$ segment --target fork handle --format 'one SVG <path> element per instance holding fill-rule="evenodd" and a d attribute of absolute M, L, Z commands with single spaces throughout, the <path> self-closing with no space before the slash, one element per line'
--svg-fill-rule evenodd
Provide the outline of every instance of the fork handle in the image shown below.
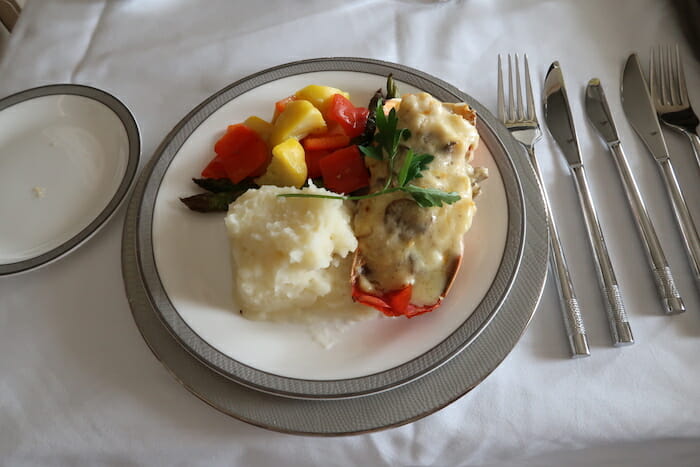
<path fill-rule="evenodd" d="M 688 132 L 687 135 L 689 137 L 698 166 L 700 167 L 700 138 L 697 134 Z"/>
<path fill-rule="evenodd" d="M 700 240 L 693 220 L 680 187 L 673 167 L 669 157 L 659 161 L 661 170 L 669 196 L 671 200 L 674 214 L 677 224 L 680 229 L 684 244 L 697 286 L 700 286 Z"/>
<path fill-rule="evenodd" d="M 533 147 L 527 147 L 528 154 L 532 165 L 540 182 L 550 229 L 550 248 L 551 252 L 550 261 L 559 294 L 562 315 L 569 343 L 571 358 L 577 358 L 590 356 L 588 340 L 579 304 L 576 296 L 557 228 L 552 212 L 551 207 L 546 190 L 542 181 L 542 177 Z"/>
<path fill-rule="evenodd" d="M 593 251 L 598 278 L 605 302 L 607 314 L 613 345 L 617 346 L 633 344 L 634 340 L 610 257 L 608 251 L 592 200 L 583 165 L 571 166 L 584 217 L 589 241 Z"/>

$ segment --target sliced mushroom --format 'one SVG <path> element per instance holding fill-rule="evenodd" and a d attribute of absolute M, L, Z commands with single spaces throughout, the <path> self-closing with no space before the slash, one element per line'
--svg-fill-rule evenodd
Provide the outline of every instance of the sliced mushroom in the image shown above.
<path fill-rule="evenodd" d="M 400 239 L 405 241 L 415 236 L 426 232 L 430 225 L 435 222 L 435 216 L 431 209 L 423 208 L 418 205 L 413 199 L 403 198 L 391 202 L 387 206 L 384 213 L 384 222 L 389 233 L 392 234 L 397 233 Z"/>

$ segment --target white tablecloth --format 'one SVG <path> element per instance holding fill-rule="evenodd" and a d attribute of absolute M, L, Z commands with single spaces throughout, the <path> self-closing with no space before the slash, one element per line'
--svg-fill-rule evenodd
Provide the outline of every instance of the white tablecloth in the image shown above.
<path fill-rule="evenodd" d="M 618 92 L 621 67 L 628 54 L 636 50 L 646 65 L 651 45 L 680 42 L 692 97 L 700 109 L 700 64 L 692 58 L 669 3 L 657 1 L 450 1 L 439 3 L 416 1 L 263 1 L 253 2 L 162 0 L 132 1 L 30 0 L 0 62 L 0 96 L 42 84 L 67 82 L 93 85 L 115 94 L 133 111 L 143 134 L 143 164 L 170 129 L 193 107 L 221 88 L 253 72 L 293 60 L 329 56 L 359 56 L 392 61 L 424 70 L 461 88 L 494 110 L 497 53 L 528 53 L 535 81 L 540 84 L 551 61 L 559 59 L 565 74 L 590 182 L 637 342 L 631 347 L 612 349 L 590 252 L 571 177 L 549 134 L 537 147 L 593 347 L 590 359 L 569 360 L 555 287 L 550 276 L 535 318 L 517 346 L 498 369 L 469 394 L 436 414 L 402 427 L 365 435 L 327 439 L 279 434 L 248 425 L 215 411 L 182 388 L 150 353 L 133 322 L 121 278 L 120 247 L 124 209 L 95 237 L 64 259 L 26 274 L 0 278 L 0 458 L 3 465 L 559 465 L 700 465 L 700 302 L 657 170 L 623 115 Z M 602 80 L 633 170 L 642 189 L 689 311 L 681 316 L 661 317 L 655 290 L 611 159 L 582 112 L 582 87 L 594 75 Z M 686 140 L 667 132 L 667 139 L 694 217 L 700 220 L 698 173 Z"/>

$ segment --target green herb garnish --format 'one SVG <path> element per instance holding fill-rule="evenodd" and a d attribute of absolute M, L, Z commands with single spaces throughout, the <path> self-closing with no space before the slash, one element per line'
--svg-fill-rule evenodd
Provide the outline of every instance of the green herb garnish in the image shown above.
<path fill-rule="evenodd" d="M 444 204 L 451 204 L 459 200 L 460 196 L 453 192 L 446 192 L 432 188 L 424 188 L 408 183 L 422 176 L 421 171 L 427 170 L 429 163 L 434 160 L 434 156 L 427 154 L 416 154 L 409 147 L 406 151 L 403 163 L 395 178 L 394 174 L 396 161 L 399 151 L 400 143 L 410 138 L 410 130 L 403 128 L 398 128 L 398 119 L 395 109 L 391 109 L 388 115 L 385 115 L 380 102 L 378 102 L 374 112 L 377 129 L 374 139 L 374 144 L 367 146 L 359 146 L 360 151 L 367 157 L 382 161 L 386 160 L 389 166 L 389 175 L 382 190 L 367 195 L 351 196 L 320 195 L 303 193 L 277 195 L 283 197 L 303 197 L 348 200 L 361 200 L 399 191 L 409 194 L 420 207 L 440 207 Z"/>

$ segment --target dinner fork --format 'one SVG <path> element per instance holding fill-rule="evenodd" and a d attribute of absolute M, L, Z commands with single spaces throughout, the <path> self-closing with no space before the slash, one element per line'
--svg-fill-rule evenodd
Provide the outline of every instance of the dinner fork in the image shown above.
<path fill-rule="evenodd" d="M 652 98 L 659 120 L 674 129 L 686 135 L 690 140 L 697 163 L 700 167 L 700 140 L 697 129 L 700 121 L 691 106 L 687 89 L 684 70 L 678 45 L 676 44 L 675 53 L 671 46 L 664 47 L 659 46 L 657 50 L 651 49 L 649 72 L 650 80 L 649 85 Z"/>
<path fill-rule="evenodd" d="M 562 314 L 568 338 L 572 358 L 590 356 L 587 336 L 583 320 L 570 276 L 566 260 L 545 188 L 535 153 L 535 145 L 542 135 L 536 115 L 527 55 L 524 55 L 524 76 L 527 104 L 524 110 L 518 55 L 514 56 L 515 68 L 515 91 L 513 85 L 513 68 L 510 53 L 508 59 L 508 108 L 506 113 L 501 55 L 498 55 L 498 117 L 512 135 L 526 150 L 542 189 L 550 230 L 551 267 L 554 271 L 562 309 Z"/>

